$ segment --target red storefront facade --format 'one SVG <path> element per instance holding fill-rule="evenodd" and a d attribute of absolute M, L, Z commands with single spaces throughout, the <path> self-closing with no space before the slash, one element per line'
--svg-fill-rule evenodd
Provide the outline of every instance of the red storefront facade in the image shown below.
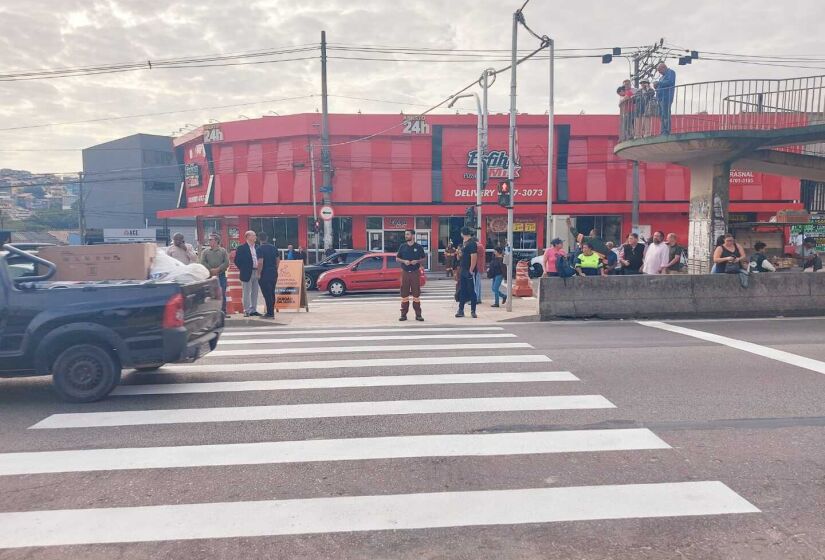
<path fill-rule="evenodd" d="M 393 250 L 402 239 L 404 228 L 414 227 L 431 253 L 431 268 L 438 268 L 437 248 L 442 249 L 449 239 L 455 240 L 468 206 L 475 204 L 476 122 L 475 115 L 435 115 L 412 121 L 401 115 L 358 115 L 330 114 L 330 131 L 334 248 Z M 321 208 L 320 114 L 298 114 L 207 125 L 175 140 L 178 161 L 185 166 L 185 184 L 178 209 L 160 212 L 161 217 L 196 217 L 202 241 L 210 231 L 219 231 L 231 247 L 248 228 L 275 234 L 282 249 L 289 243 L 313 251 L 313 183 L 315 187 L 316 210 Z M 613 155 L 619 127 L 618 115 L 556 116 L 555 131 L 556 162 L 552 214 L 575 217 L 581 230 L 597 227 L 606 239 L 620 241 L 631 228 L 632 170 L 630 163 Z M 547 187 L 547 116 L 520 115 L 517 122 L 515 235 L 514 250 L 529 255 L 544 246 Z M 642 164 L 640 171 L 640 221 L 644 228 L 676 233 L 683 240 L 687 240 L 688 218 L 689 170 L 665 164 Z M 731 171 L 731 221 L 765 221 L 781 209 L 793 206 L 800 198 L 800 180 L 755 173 Z M 485 190 L 481 238 L 490 246 L 504 241 L 507 212 L 495 203 L 496 178 L 505 176 L 508 163 L 508 116 L 490 116 L 488 163 L 491 178 Z"/>

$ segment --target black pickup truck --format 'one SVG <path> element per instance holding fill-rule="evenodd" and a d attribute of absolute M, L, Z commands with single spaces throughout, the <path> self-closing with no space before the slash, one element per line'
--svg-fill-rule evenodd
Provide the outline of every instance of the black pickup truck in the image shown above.
<path fill-rule="evenodd" d="M 7 243 L 0 258 L 0 377 L 52 375 L 54 388 L 63 399 L 73 402 L 88 402 L 102 399 L 119 383 L 122 369 L 132 368 L 143 371 L 156 370 L 166 363 L 194 361 L 214 349 L 223 330 L 224 316 L 221 310 L 221 289 L 216 279 L 183 285 L 172 282 L 142 280 L 109 282 L 49 282 L 56 270 L 54 264 Z"/>

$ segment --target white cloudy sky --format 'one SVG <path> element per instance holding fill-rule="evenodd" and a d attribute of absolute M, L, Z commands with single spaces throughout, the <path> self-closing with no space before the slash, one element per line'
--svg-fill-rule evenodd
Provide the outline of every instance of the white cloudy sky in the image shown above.
<path fill-rule="evenodd" d="M 231 53 L 318 42 L 324 28 L 330 43 L 466 49 L 509 49 L 511 14 L 524 0 L 174 0 L 3 0 L 0 10 L 0 73 L 218 53 Z M 168 134 L 184 126 L 245 116 L 257 117 L 269 111 L 284 113 L 315 111 L 321 100 L 314 98 L 73 125 L 65 124 L 11 131 L 1 129 L 245 103 L 315 94 L 321 90 L 318 60 L 258 65 L 156 70 L 36 81 L 0 81 L 0 167 L 22 168 L 38 172 L 72 172 L 81 169 L 80 148 L 137 132 Z M 649 44 L 663 36 L 670 43 L 698 50 L 765 55 L 825 55 L 818 22 L 825 21 L 825 3 L 820 0 L 752 0 L 743 3 L 726 0 L 654 0 L 631 2 L 532 0 L 524 12 L 529 25 L 541 34 L 552 34 L 558 48 L 593 48 Z M 476 78 L 489 62 L 429 63 L 330 60 L 330 94 L 386 100 L 394 103 L 331 98 L 332 112 L 414 112 L 422 105 L 433 104 Z M 602 66 L 596 59 L 558 61 L 557 68 L 557 113 L 603 113 L 615 110 L 615 86 L 629 72 L 625 60 Z M 705 60 L 678 69 L 680 83 L 738 77 L 783 77 L 825 74 L 825 63 L 812 63 L 824 68 L 776 68 Z M 536 61 L 520 67 L 519 111 L 543 114 L 547 103 L 546 62 Z M 491 110 L 507 111 L 508 76 L 501 76 L 491 93 Z M 537 41 L 521 33 L 521 46 L 535 45 Z"/>

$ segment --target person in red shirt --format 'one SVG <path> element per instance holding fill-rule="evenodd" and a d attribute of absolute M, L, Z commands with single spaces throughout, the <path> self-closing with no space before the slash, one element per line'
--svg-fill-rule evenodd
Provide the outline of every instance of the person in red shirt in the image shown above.
<path fill-rule="evenodd" d="M 545 251 L 543 261 L 544 275 L 545 277 L 558 276 L 557 263 L 558 256 L 566 256 L 566 253 L 563 248 L 563 241 L 558 238 L 551 240 L 551 246 Z"/>

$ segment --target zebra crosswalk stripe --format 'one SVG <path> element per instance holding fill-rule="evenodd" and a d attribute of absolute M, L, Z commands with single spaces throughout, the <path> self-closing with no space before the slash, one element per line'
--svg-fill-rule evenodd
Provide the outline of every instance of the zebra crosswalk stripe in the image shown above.
<path fill-rule="evenodd" d="M 343 402 L 283 405 L 206 408 L 142 410 L 54 414 L 30 427 L 30 429 L 54 429 L 190 423 L 204 423 L 311 418 L 432 414 L 492 412 L 536 411 L 615 408 L 612 403 L 600 395 L 575 395 L 547 396 L 412 400 Z"/>
<path fill-rule="evenodd" d="M 617 519 L 674 517 L 759 512 L 757 508 L 719 481 L 517 489 L 256 501 L 15 512 L 0 513 L 0 548 L 111 543 L 125 543 L 218 538 L 479 526 Z"/>
<path fill-rule="evenodd" d="M 553 431 L 494 434 L 451 434 L 270 442 L 185 446 L 95 449 L 0 454 L 0 476 L 41 474 L 50 473 L 240 465 L 359 460 L 392 459 L 426 457 L 482 456 L 667 449 L 671 447 L 647 429 L 607 429 L 601 430 Z"/>
<path fill-rule="evenodd" d="M 219 346 L 236 345 L 265 344 L 287 344 L 317 342 L 340 342 L 363 341 L 402 341 L 425 340 L 458 340 L 465 339 L 516 338 L 516 334 L 506 333 L 476 333 L 454 334 L 405 334 L 396 335 L 339 336 L 335 337 L 304 337 L 231 340 L 222 340 Z"/>
<path fill-rule="evenodd" d="M 442 345 L 433 344 L 424 346 L 420 345 L 377 345 L 338 347 L 308 347 L 268 349 L 217 350 L 207 356 L 214 358 L 219 357 L 232 357 L 274 355 L 321 354 L 325 353 L 338 354 L 352 353 L 407 352 L 420 352 L 453 351 L 457 349 L 455 343 Z M 460 350 L 501 350 L 534 348 L 529 343 L 487 343 L 471 344 L 461 343 Z"/>

